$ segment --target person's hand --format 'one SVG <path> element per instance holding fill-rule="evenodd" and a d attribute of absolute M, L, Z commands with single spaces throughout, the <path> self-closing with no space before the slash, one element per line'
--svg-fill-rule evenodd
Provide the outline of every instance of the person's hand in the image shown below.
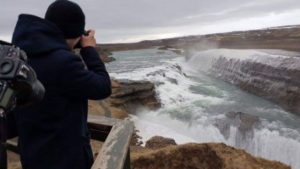
<path fill-rule="evenodd" d="M 95 30 L 89 30 L 88 33 L 90 34 L 86 35 L 88 36 L 82 35 L 81 40 L 81 45 L 83 48 L 86 47 L 96 47 L 96 40 L 94 36 L 95 36 Z"/>

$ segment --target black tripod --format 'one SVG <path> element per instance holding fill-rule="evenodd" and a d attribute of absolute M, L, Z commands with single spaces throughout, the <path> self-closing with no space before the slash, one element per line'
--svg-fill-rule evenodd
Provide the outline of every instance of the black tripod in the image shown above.
<path fill-rule="evenodd" d="M 7 150 L 6 146 L 7 136 L 7 129 L 6 131 L 7 126 L 6 115 L 5 111 L 1 108 L 0 109 L 0 131 L 1 135 L 0 142 L 1 140 L 0 149 L 0 169 L 7 169 Z"/>

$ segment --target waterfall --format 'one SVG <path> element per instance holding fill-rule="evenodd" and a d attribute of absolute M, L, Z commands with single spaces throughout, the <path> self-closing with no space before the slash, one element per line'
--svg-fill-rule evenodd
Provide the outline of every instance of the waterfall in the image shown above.
<path fill-rule="evenodd" d="M 155 84 L 157 96 L 162 103 L 162 108 L 156 111 L 142 110 L 137 115 L 132 117 L 144 141 L 153 136 L 157 135 L 174 138 L 179 144 L 193 142 L 203 143 L 212 142 L 222 142 L 237 148 L 243 149 L 255 156 L 273 160 L 277 160 L 292 166 L 295 169 L 300 169 L 300 117 L 293 114 L 281 108 L 280 106 L 260 97 L 250 94 L 240 89 L 238 83 L 242 80 L 246 80 L 251 75 L 257 74 L 248 70 L 246 74 L 240 65 L 233 64 L 251 60 L 257 63 L 264 63 L 270 66 L 285 68 L 287 70 L 298 69 L 297 58 L 294 58 L 295 53 L 290 53 L 275 51 L 271 53 L 253 50 L 235 50 L 221 49 L 198 52 L 187 60 L 183 57 L 179 57 L 171 53 L 167 53 L 163 55 L 157 53 L 157 50 L 152 50 L 131 52 L 129 57 L 123 58 L 120 57 L 120 63 L 125 64 L 129 62 L 131 67 L 135 60 L 139 59 L 137 69 L 130 68 L 126 72 L 126 65 L 122 65 L 122 72 L 111 72 L 112 76 L 119 79 L 148 80 Z M 226 68 L 220 70 L 220 72 L 213 72 L 212 67 L 222 60 L 220 58 L 224 61 L 229 61 Z M 220 77 L 227 74 L 229 78 L 230 72 L 237 72 L 239 75 L 230 80 L 225 80 Z M 297 79 L 290 79 L 291 87 L 295 83 Z M 147 62 L 143 65 L 143 56 Z M 236 68 L 239 71 L 231 71 Z M 117 66 L 119 62 L 113 63 Z M 220 67 L 225 65 L 219 63 Z M 149 57 L 155 58 L 152 61 Z M 291 77 L 297 74 L 290 74 Z M 292 87 L 292 92 L 296 89 Z M 260 83 L 251 83 L 257 85 Z"/>

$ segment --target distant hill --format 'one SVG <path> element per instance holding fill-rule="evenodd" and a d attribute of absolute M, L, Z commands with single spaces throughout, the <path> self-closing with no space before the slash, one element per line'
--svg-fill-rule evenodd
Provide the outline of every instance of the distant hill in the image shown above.
<path fill-rule="evenodd" d="M 136 43 L 105 44 L 98 45 L 98 47 L 112 51 L 128 50 L 141 49 L 151 48 L 159 46 L 167 46 L 176 48 L 187 49 L 196 49 L 219 48 L 246 49 L 254 48 L 259 49 L 281 49 L 293 51 L 300 51 L 300 25 L 294 25 L 288 26 L 275 27 L 257 30 L 242 31 L 238 31 L 226 33 L 221 33 L 204 35 L 190 36 L 174 38 L 155 40 L 143 41 Z"/>

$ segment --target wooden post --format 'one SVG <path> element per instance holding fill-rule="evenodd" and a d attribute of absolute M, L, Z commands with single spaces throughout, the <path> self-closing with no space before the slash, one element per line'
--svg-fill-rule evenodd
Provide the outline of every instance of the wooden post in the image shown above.
<path fill-rule="evenodd" d="M 109 125 L 113 125 L 94 163 L 92 167 L 92 169 L 130 169 L 130 154 L 129 156 L 130 150 L 129 152 L 130 143 L 133 132 L 133 124 L 131 121 L 127 120 L 122 121 L 120 120 L 115 120 L 102 117 L 89 116 L 89 124 L 93 124 L 94 126 L 100 122 L 100 121 L 105 120 L 108 124 Z"/>

